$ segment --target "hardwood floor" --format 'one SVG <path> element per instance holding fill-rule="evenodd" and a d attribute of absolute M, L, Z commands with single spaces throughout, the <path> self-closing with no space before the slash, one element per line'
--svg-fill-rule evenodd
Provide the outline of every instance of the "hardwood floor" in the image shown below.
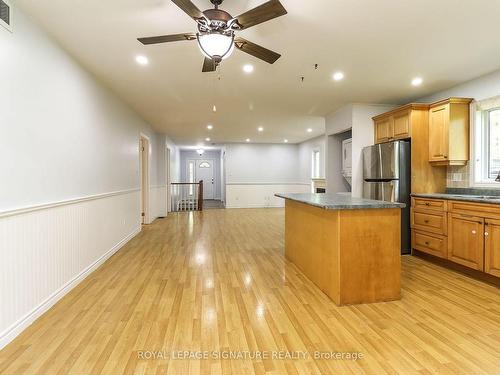
<path fill-rule="evenodd" d="M 211 210 L 202 212 L 174 214 L 147 227 L 125 247 L 57 304 L 0 353 L 0 374 L 122 374 L 342 374 L 347 373 L 390 374 L 487 374 L 500 373 L 500 290 L 411 256 L 403 256 L 402 301 L 343 307 L 337 307 L 292 265 L 284 260 L 284 211 L 280 209 L 250 209 L 246 210 Z M 205 360 L 162 359 L 173 351 L 218 351 Z M 313 359 L 314 352 L 361 352 L 364 358 L 357 360 Z M 257 350 L 272 357 L 261 360 L 212 358 L 221 351 L 239 351 L 244 355 L 254 355 Z M 272 359 L 273 351 L 298 351 L 294 360 Z"/>

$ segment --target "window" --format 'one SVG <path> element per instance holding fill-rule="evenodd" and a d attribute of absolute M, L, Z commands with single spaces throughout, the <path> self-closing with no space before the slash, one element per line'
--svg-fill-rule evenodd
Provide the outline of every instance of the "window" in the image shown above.
<path fill-rule="evenodd" d="M 483 183 L 494 183 L 500 171 L 500 107 L 497 106 L 492 108 L 484 109 L 477 112 L 476 120 L 475 139 L 475 158 L 476 162 L 475 169 L 475 182 L 480 184 Z"/>
<path fill-rule="evenodd" d="M 188 164 L 188 182 L 192 184 L 190 185 L 189 186 L 189 195 L 193 195 L 194 193 L 194 189 L 192 183 L 196 182 L 195 181 L 195 173 L 194 168 L 195 166 L 194 161 L 189 161 Z"/>
<path fill-rule="evenodd" d="M 320 153 L 318 150 L 314 150 L 312 153 L 312 178 L 319 178 L 320 176 Z"/>
<path fill-rule="evenodd" d="M 489 179 L 496 179 L 500 170 L 500 108 L 488 111 L 487 116 L 488 145 L 487 166 L 487 174 Z"/>
<path fill-rule="evenodd" d="M 211 168 L 211 166 L 209 162 L 204 161 L 199 164 L 199 168 Z"/>
<path fill-rule="evenodd" d="M 11 10 L 10 5 L 7 0 L 0 0 L 0 25 L 11 31 Z"/>

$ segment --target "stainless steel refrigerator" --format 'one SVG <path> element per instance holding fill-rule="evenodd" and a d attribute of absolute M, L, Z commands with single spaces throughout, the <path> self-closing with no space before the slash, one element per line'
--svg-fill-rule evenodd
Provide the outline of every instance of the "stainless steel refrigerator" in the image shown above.
<path fill-rule="evenodd" d="M 397 141 L 395 142 L 385 143 L 367 147 L 363 149 L 363 197 L 369 199 L 381 200 L 393 202 L 400 202 L 406 204 L 406 208 L 402 210 L 401 223 L 401 239 L 402 253 L 407 254 L 411 252 L 410 228 L 410 204 L 411 182 L 411 149 L 410 142 L 406 141 Z"/>

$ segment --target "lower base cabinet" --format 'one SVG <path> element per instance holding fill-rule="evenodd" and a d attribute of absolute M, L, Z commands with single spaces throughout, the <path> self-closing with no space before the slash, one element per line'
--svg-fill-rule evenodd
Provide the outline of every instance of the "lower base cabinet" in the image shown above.
<path fill-rule="evenodd" d="M 412 248 L 431 255 L 449 260 L 459 264 L 500 278 L 500 205 L 492 205 L 467 202 L 447 201 L 413 197 L 412 202 Z M 442 225 L 435 225 L 433 221 L 428 218 L 443 217 Z"/>
<path fill-rule="evenodd" d="M 487 219 L 485 225 L 485 272 L 486 272 L 494 276 L 500 277 L 500 220 L 495 220 Z"/>
<path fill-rule="evenodd" d="M 484 271 L 484 219 L 477 217 L 467 217 L 455 214 L 449 214 L 448 225 L 448 259 L 455 262 L 474 269 Z"/>

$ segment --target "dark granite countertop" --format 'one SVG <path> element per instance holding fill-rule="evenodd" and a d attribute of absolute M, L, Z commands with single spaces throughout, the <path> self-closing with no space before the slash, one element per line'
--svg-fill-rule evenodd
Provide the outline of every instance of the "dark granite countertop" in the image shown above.
<path fill-rule="evenodd" d="M 399 208 L 403 208 L 407 206 L 402 203 L 396 203 L 358 198 L 354 198 L 349 195 L 343 194 L 316 194 L 299 193 L 295 194 L 275 194 L 275 196 L 282 198 L 287 199 L 325 209 L 334 210 L 372 209 Z"/>

